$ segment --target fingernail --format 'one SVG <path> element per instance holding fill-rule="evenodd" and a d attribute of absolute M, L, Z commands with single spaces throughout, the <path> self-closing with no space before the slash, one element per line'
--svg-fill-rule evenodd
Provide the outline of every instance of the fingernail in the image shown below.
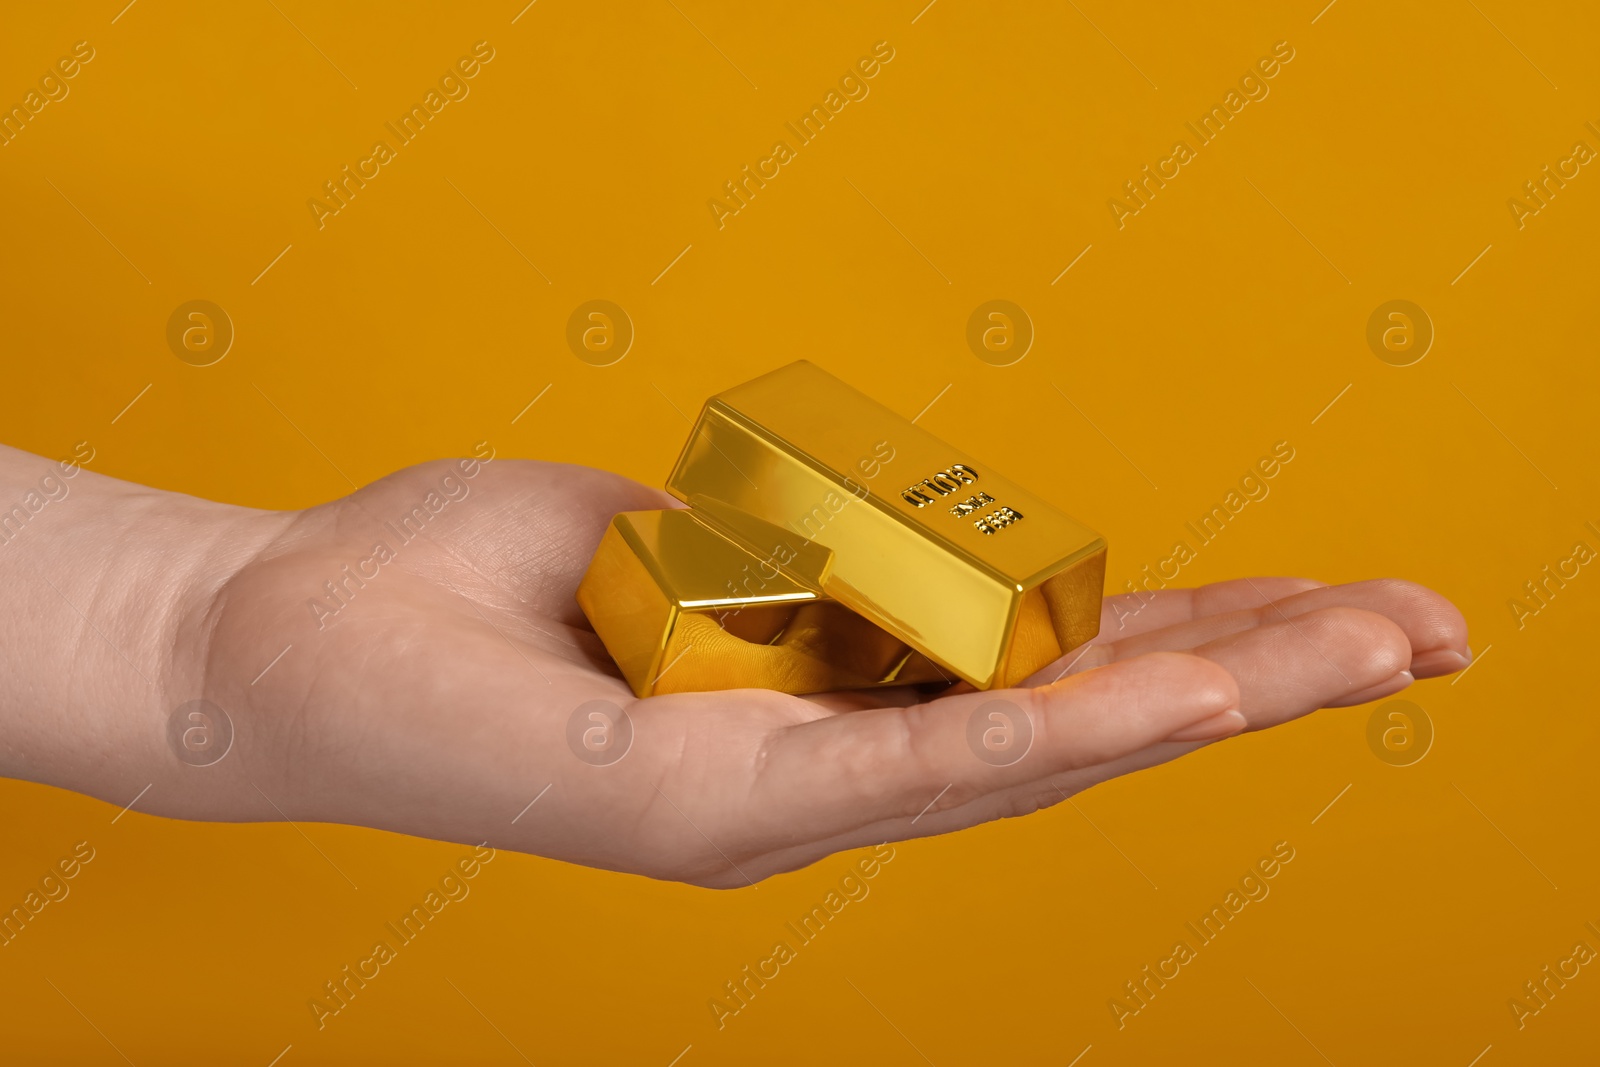
<path fill-rule="evenodd" d="M 1471 663 L 1470 651 L 1464 654 L 1453 649 L 1437 649 L 1414 655 L 1410 670 L 1414 678 L 1429 678 L 1449 674 L 1462 670 Z"/>
<path fill-rule="evenodd" d="M 1349 707 L 1377 700 L 1403 690 L 1416 679 L 1411 671 L 1401 671 L 1387 681 L 1349 695 L 1338 701 L 1325 705 L 1331 708 Z"/>
<path fill-rule="evenodd" d="M 1190 725 L 1168 736 L 1167 741 L 1210 741 L 1233 735 L 1245 728 L 1247 721 L 1238 710 L 1231 709 L 1208 717 Z"/>

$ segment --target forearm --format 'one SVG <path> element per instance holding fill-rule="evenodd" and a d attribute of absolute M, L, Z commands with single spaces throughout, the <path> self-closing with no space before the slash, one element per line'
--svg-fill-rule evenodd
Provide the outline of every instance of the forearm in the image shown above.
<path fill-rule="evenodd" d="M 4 589 L 5 611 L 0 613 L 0 775 L 39 781 L 125 802 L 176 762 L 166 743 L 166 719 L 178 705 L 201 694 L 207 606 L 219 585 L 263 544 L 263 513 L 142 487 L 84 470 L 94 453 L 85 446 L 63 460 L 48 459 L 0 446 L 0 589 Z"/>

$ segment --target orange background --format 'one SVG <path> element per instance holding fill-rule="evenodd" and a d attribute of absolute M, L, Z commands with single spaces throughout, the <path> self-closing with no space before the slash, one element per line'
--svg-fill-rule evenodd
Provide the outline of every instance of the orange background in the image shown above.
<path fill-rule="evenodd" d="M 226 501 L 286 509 L 328 499 L 399 466 L 493 442 L 500 454 L 594 464 L 660 484 L 705 396 L 798 357 L 810 358 L 907 415 L 952 440 L 1106 534 L 1112 591 L 1152 563 L 1281 439 L 1297 456 L 1184 572 L 1185 582 L 1261 573 L 1414 577 L 1461 604 L 1480 658 L 1467 674 L 1408 692 L 1436 732 L 1423 760 L 1393 767 L 1368 746 L 1369 707 L 1330 712 L 1100 787 L 1038 816 L 899 847 L 870 889 L 719 1032 L 706 1005 L 847 871 L 848 855 L 740 892 L 715 893 L 501 853 L 432 928 L 320 1032 L 306 1004 L 467 850 L 354 828 L 183 824 L 26 783 L 0 783 L 0 902 L 9 907 L 81 839 L 97 856 L 0 958 L 9 1054 L 25 1062 L 294 1064 L 413 1061 L 1023 1063 L 1571 1063 L 1592 1061 L 1600 981 L 1587 967 L 1519 1031 L 1506 1002 L 1600 923 L 1592 659 L 1600 581 L 1587 567 L 1520 629 L 1506 602 L 1581 539 L 1596 547 L 1594 264 L 1600 177 L 1589 164 L 1520 229 L 1506 202 L 1581 139 L 1600 150 L 1596 16 L 1581 5 L 1505 3 L 1200 5 L 872 3 L 809 10 L 685 0 L 623 4 L 216 4 L 13 5 L 0 31 L 0 102 L 17 102 L 81 39 L 96 55 L 1 153 L 5 442 L 56 457 L 90 440 L 98 472 Z M 1271 887 L 1120 1031 L 1106 1005 L 1281 840 L 1296 850 Z M 482 39 L 495 59 L 322 230 L 305 204 Z M 1120 230 L 1106 204 L 1282 40 L 1295 50 L 1268 88 Z M 721 230 L 706 205 L 881 40 L 895 58 Z M 191 367 L 166 346 L 167 317 L 192 298 L 225 308 L 238 337 L 215 366 Z M 591 298 L 615 301 L 637 329 L 627 357 L 602 369 L 568 350 L 567 316 Z M 1020 363 L 992 367 L 967 348 L 967 317 L 991 298 L 1022 306 L 1037 334 Z M 1437 333 L 1424 360 L 1391 367 L 1366 345 L 1368 316 L 1393 298 L 1420 304 Z"/>

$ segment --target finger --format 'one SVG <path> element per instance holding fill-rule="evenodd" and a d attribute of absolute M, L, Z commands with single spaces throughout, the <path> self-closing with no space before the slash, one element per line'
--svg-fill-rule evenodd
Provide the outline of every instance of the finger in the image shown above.
<path fill-rule="evenodd" d="M 1230 580 L 1192 588 L 1166 588 L 1109 596 L 1103 599 L 1100 630 L 1095 642 L 1102 643 L 1133 636 L 1215 614 L 1258 605 L 1312 589 L 1322 588 L 1327 584 L 1312 579 L 1293 577 L 1255 577 Z"/>
<path fill-rule="evenodd" d="M 1186 651 L 1215 638 L 1332 606 L 1352 606 L 1388 616 L 1404 629 L 1413 651 L 1411 670 L 1416 679 L 1459 671 L 1471 662 L 1464 618 L 1449 600 L 1419 584 L 1396 580 L 1375 580 L 1332 586 L 1302 578 L 1246 578 L 1189 589 L 1166 590 L 1127 626 L 1125 636 L 1112 639 L 1104 620 L 1117 614 L 1112 602 L 1133 603 L 1132 598 L 1107 598 L 1100 637 L 1023 681 L 1022 686 L 1036 685 L 1152 651 Z M 816 698 L 834 711 L 842 711 L 929 699 L 899 688 L 852 695 L 846 699 Z M 976 691 L 961 682 L 942 696 Z M 1157 620 L 1169 620 L 1163 629 L 1149 625 Z"/>
<path fill-rule="evenodd" d="M 1389 685 L 1401 688 L 1410 680 L 1406 669 L 1407 638 L 1390 619 L 1366 611 L 1338 607 L 1218 639 L 1192 650 L 1194 654 L 1227 669 L 1238 682 L 1241 708 L 1252 730 L 1266 729 L 1348 700 L 1351 696 Z M 1093 770 L 1097 776 L 1072 772 L 1056 780 L 1069 794 L 1110 777 L 1164 762 L 1199 747 L 1193 744 L 1161 744 Z"/>
<path fill-rule="evenodd" d="M 1057 680 L 1063 673 L 1062 666 L 1072 664 L 1091 647 L 1221 612 L 1255 606 L 1308 590 L 1323 588 L 1325 583 L 1298 577 L 1260 577 L 1231 580 L 1193 588 L 1161 589 L 1158 596 L 1150 593 L 1109 596 L 1103 599 L 1099 634 L 1092 641 L 1020 683 L 1026 686 Z M 903 690 L 890 691 L 879 691 L 870 696 L 836 700 L 826 697 L 811 698 L 834 710 L 857 710 L 861 707 L 931 700 L 929 694 L 917 693 L 907 697 Z M 959 680 L 939 697 L 977 691 L 971 684 Z M 1101 658 L 1083 666 L 1098 665 L 1111 661 Z"/>
<path fill-rule="evenodd" d="M 926 810 L 959 806 L 980 795 L 1065 771 L 1117 759 L 1169 737 L 1225 736 L 1243 728 L 1235 682 L 1225 669 L 1196 656 L 1159 652 L 1042 687 L 963 694 L 908 707 L 874 709 L 802 723 L 776 732 L 765 747 L 744 820 L 768 824 L 754 833 L 758 840 L 826 837 L 888 817 L 913 821 Z"/>
<path fill-rule="evenodd" d="M 1283 723 L 1401 678 L 1409 651 L 1406 637 L 1391 620 L 1373 613 L 1339 607 L 1217 639 L 1194 650 L 1195 657 L 1210 660 L 1238 680 L 1239 706 L 1252 731 Z M 769 873 L 792 869 L 834 852 L 876 843 L 946 833 L 1000 818 L 1026 814 L 1062 800 L 1099 782 L 1174 759 L 1207 742 L 1164 740 L 1098 764 L 1069 768 L 1043 779 L 1020 782 L 951 804 L 948 793 L 911 819 L 899 814 L 853 827 L 823 840 L 792 846 L 760 858 L 761 868 Z M 1152 653 L 1115 666 L 1141 663 L 1161 653 Z M 1108 666 L 1080 677 L 1092 678 L 1114 668 Z"/>
<path fill-rule="evenodd" d="M 1091 647 L 1075 661 L 1068 657 L 1064 668 L 1078 671 L 1158 650 L 1176 651 L 1191 650 L 1216 639 L 1274 623 L 1292 620 L 1333 606 L 1358 609 L 1387 617 L 1405 634 L 1410 655 L 1407 666 L 1422 678 L 1463 668 L 1470 660 L 1466 642 L 1466 624 L 1459 611 L 1444 597 L 1416 583 L 1393 580 L 1376 580 L 1312 589 L 1270 602 L 1258 599 L 1257 604 L 1172 625 L 1167 628 Z M 1046 680 L 1053 676 L 1049 668 L 1034 677 Z"/>
<path fill-rule="evenodd" d="M 1365 610 L 1342 605 L 1318 609 L 1247 631 L 1219 637 L 1194 649 L 1194 653 L 1224 667 L 1238 681 L 1242 711 L 1253 730 L 1275 725 L 1387 684 L 1409 683 L 1410 643 L 1403 629 L 1388 617 Z"/>
<path fill-rule="evenodd" d="M 1408 669 L 1409 641 L 1399 627 L 1385 616 L 1349 607 L 1333 607 L 1211 641 L 1192 652 L 1226 669 L 1238 683 L 1240 708 L 1252 731 L 1278 726 L 1323 708 L 1381 698 L 1405 688 L 1412 679 Z M 1069 796 L 1100 781 L 1165 762 L 1200 747 L 1195 743 L 1165 742 L 1097 767 L 1070 771 L 1047 783 L 1035 783 L 1032 793 L 1014 791 L 992 797 L 996 818 L 1002 813 L 1057 802 L 1050 794 L 1058 789 Z"/>

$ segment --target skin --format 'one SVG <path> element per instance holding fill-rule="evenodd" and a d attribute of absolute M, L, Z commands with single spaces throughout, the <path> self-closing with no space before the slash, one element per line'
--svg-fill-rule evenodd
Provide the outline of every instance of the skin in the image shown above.
<path fill-rule="evenodd" d="M 1372 701 L 1470 663 L 1464 619 L 1444 597 L 1407 581 L 1381 580 L 1331 586 L 1305 579 L 1260 577 L 1160 592 L 1152 601 L 1106 598 L 1100 637 L 1011 691 L 893 689 L 797 697 L 757 689 L 633 698 L 576 605 L 573 594 L 605 526 L 617 511 L 676 506 L 664 493 L 595 469 L 519 460 L 439 461 L 405 469 L 345 497 L 304 511 L 270 512 L 219 504 L 121 482 L 14 450 L 0 449 L 0 514 L 38 489 L 46 504 L 0 540 L 0 680 L 0 774 L 86 793 L 121 807 L 147 787 L 136 810 L 196 820 L 338 822 L 511 850 L 710 887 L 737 888 L 851 847 L 937 834 L 1035 811 L 1110 778 L 1159 764 L 1241 731 L 1271 728 L 1320 709 Z M 601 767 L 577 759 L 566 742 L 569 717 L 592 699 L 625 707 L 635 734 L 625 758 Z M 990 766 L 967 746 L 967 724 L 976 707 L 1001 698 L 1027 713 L 1035 737 L 1025 756 L 1008 767 Z M 226 710 L 236 733 L 225 758 L 202 768 L 182 762 L 167 737 L 175 708 L 200 697 Z M 308 608 L 382 539 L 397 550 L 334 614 Z M 386 528 L 432 493 L 445 502 L 418 537 L 403 546 Z"/>

